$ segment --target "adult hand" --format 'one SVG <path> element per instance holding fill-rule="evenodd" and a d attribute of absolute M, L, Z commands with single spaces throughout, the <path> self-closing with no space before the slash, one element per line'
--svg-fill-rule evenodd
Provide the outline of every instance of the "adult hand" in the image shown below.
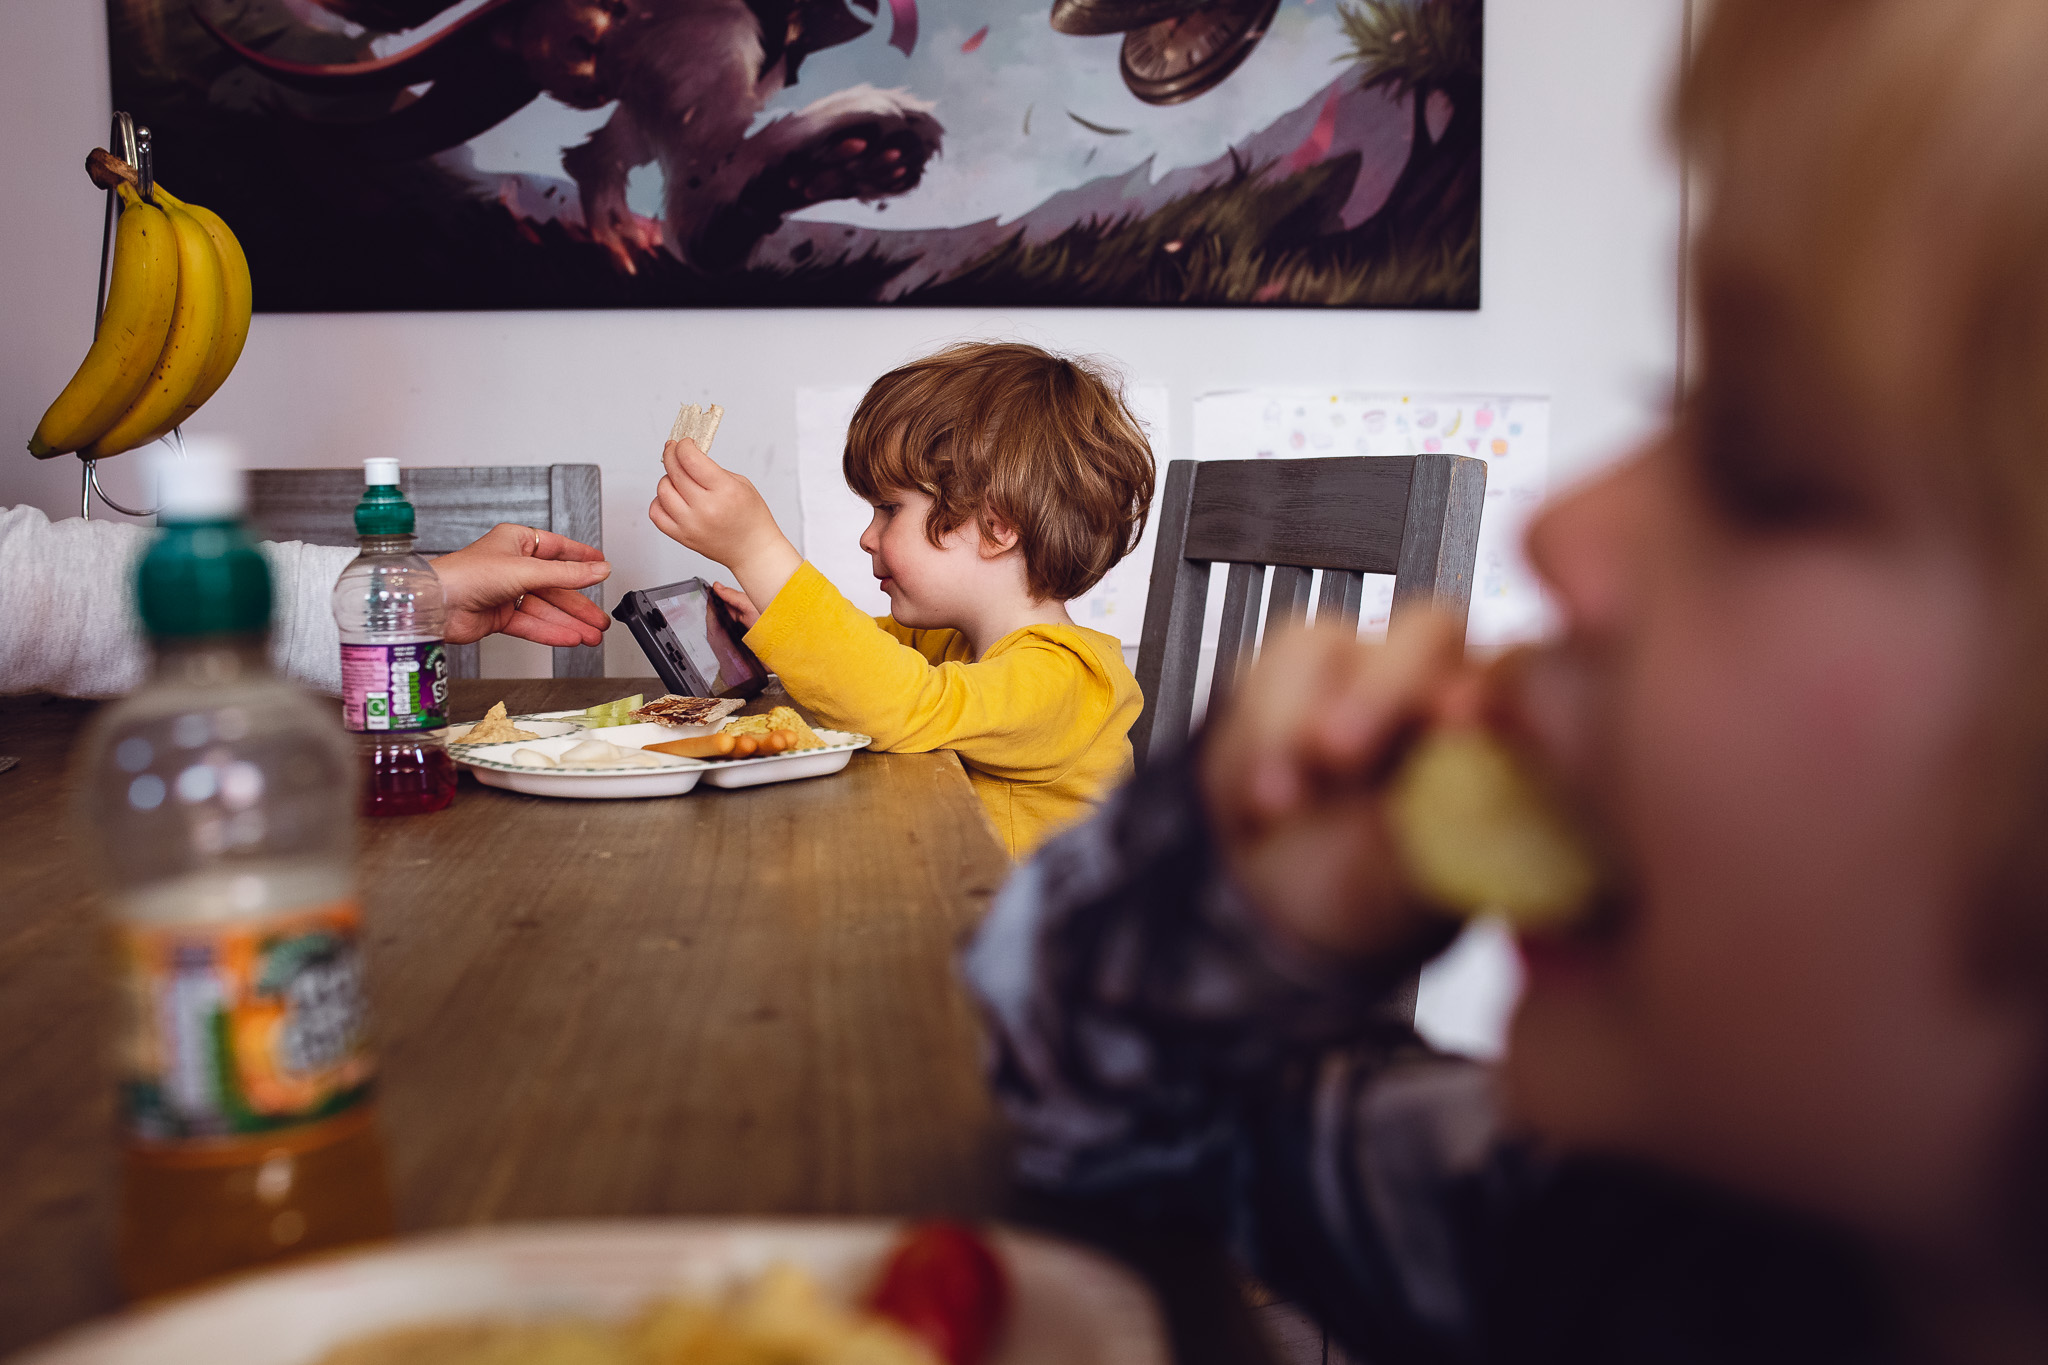
<path fill-rule="evenodd" d="M 650 520 L 671 539 L 731 569 L 748 597 L 757 604 L 771 601 L 801 563 L 801 557 L 779 528 L 768 505 L 749 480 L 714 463 L 690 439 L 666 442 L 663 454 L 665 472 L 649 510 Z"/>
<path fill-rule="evenodd" d="M 713 583 L 713 590 L 725 604 L 743 628 L 750 629 L 759 619 L 761 612 L 744 592 L 722 583 Z"/>
<path fill-rule="evenodd" d="M 603 608 L 576 591 L 605 581 L 611 570 L 598 549 L 552 532 L 502 523 L 470 545 L 432 561 L 447 598 L 447 641 L 462 645 L 499 632 L 551 646 L 597 645 L 611 622 Z"/>
<path fill-rule="evenodd" d="M 1381 814 L 1385 781 L 1415 730 L 1461 690 L 1456 622 L 1431 614 L 1405 619 L 1385 645 L 1362 644 L 1352 630 L 1310 629 L 1286 633 L 1267 647 L 1209 731 L 1202 756 L 1200 780 L 1226 868 L 1268 924 L 1286 937 L 1327 952 L 1359 957 L 1399 951 L 1420 936 L 1430 916 L 1403 887 Z"/>

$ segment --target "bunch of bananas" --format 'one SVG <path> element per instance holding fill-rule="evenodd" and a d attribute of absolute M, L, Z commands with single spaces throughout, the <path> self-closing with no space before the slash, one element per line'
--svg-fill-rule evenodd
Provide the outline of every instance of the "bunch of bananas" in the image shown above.
<path fill-rule="evenodd" d="M 218 215 L 155 186 L 151 202 L 143 200 L 133 168 L 100 150 L 87 163 L 96 181 L 116 191 L 121 202 L 109 292 L 91 348 L 71 380 L 45 413 L 27 448 L 39 458 L 72 452 L 94 460 L 145 445 L 168 433 L 204 404 L 227 378 L 240 356 L 250 325 L 253 298 L 249 267 L 238 241 Z"/>

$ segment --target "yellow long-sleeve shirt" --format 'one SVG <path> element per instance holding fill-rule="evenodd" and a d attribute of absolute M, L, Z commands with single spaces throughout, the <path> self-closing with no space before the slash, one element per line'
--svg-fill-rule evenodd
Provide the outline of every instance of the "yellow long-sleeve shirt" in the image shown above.
<path fill-rule="evenodd" d="M 1003 636 L 977 661 L 961 632 L 952 629 L 916 630 L 861 612 L 806 561 L 786 584 L 744 638 L 793 698 L 827 726 L 869 734 L 878 751 L 955 750 L 1012 857 L 1023 857 L 1052 833 L 1083 816 L 1132 769 L 1128 731 L 1142 709 L 1142 695 L 1114 637 L 1073 625 L 1032 625 Z"/>

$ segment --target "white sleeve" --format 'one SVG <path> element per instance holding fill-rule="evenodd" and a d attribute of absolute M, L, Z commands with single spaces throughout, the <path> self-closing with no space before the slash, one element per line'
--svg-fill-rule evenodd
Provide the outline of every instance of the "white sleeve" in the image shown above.
<path fill-rule="evenodd" d="M 147 650 L 134 600 L 135 569 L 155 533 L 128 523 L 74 519 L 51 522 L 38 508 L 22 506 L 0 509 L 0 694 L 42 691 L 85 697 L 119 696 L 138 685 L 146 672 Z M 263 542 L 273 581 L 272 663 L 280 673 L 319 691 L 339 691 L 338 637 L 329 602 L 333 584 L 355 551 L 349 548 Z"/>
<path fill-rule="evenodd" d="M 143 679 L 147 655 L 135 606 L 133 582 L 136 564 L 154 534 L 149 529 L 125 523 L 69 519 L 52 524 L 38 508 L 22 506 L 0 510 L 0 693 L 45 691 L 87 697 L 114 696 L 130 690 Z"/>
<path fill-rule="evenodd" d="M 307 542 L 260 542 L 272 572 L 273 604 L 270 647 L 272 664 L 278 673 L 312 689 L 332 696 L 340 693 L 339 637 L 331 603 L 332 592 L 343 568 L 358 554 L 357 548 L 312 545 Z"/>

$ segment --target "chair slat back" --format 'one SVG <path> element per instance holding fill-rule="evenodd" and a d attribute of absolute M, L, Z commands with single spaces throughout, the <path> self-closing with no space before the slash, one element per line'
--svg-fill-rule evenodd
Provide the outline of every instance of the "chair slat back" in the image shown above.
<path fill-rule="evenodd" d="M 401 487 L 415 508 L 417 549 L 426 556 L 444 554 L 465 546 L 502 522 L 549 530 L 602 549 L 601 475 L 596 464 L 558 464 L 545 466 L 433 467 L 401 469 Z M 358 469 L 278 469 L 249 471 L 251 518 L 265 537 L 327 545 L 356 544 L 352 515 L 363 489 L 362 470 Z M 603 677 L 603 646 L 554 648 L 553 677 Z M 447 648 L 451 677 L 477 677 L 479 649 L 471 643 Z M 584 593 L 601 604 L 597 588 Z"/>
<path fill-rule="evenodd" d="M 1235 687 L 1256 654 L 1263 601 L 1266 630 L 1306 620 L 1312 595 L 1318 619 L 1356 625 L 1361 613 L 1365 574 L 1394 575 L 1394 615 L 1427 601 L 1463 617 L 1469 605 L 1486 476 L 1484 461 L 1449 455 L 1173 463 L 1153 513 L 1158 535 L 1137 669 L 1147 705 L 1131 735 L 1140 765 L 1184 743 L 1192 716 L 1212 564 L 1228 565 L 1209 706 L 1213 709 Z"/>

